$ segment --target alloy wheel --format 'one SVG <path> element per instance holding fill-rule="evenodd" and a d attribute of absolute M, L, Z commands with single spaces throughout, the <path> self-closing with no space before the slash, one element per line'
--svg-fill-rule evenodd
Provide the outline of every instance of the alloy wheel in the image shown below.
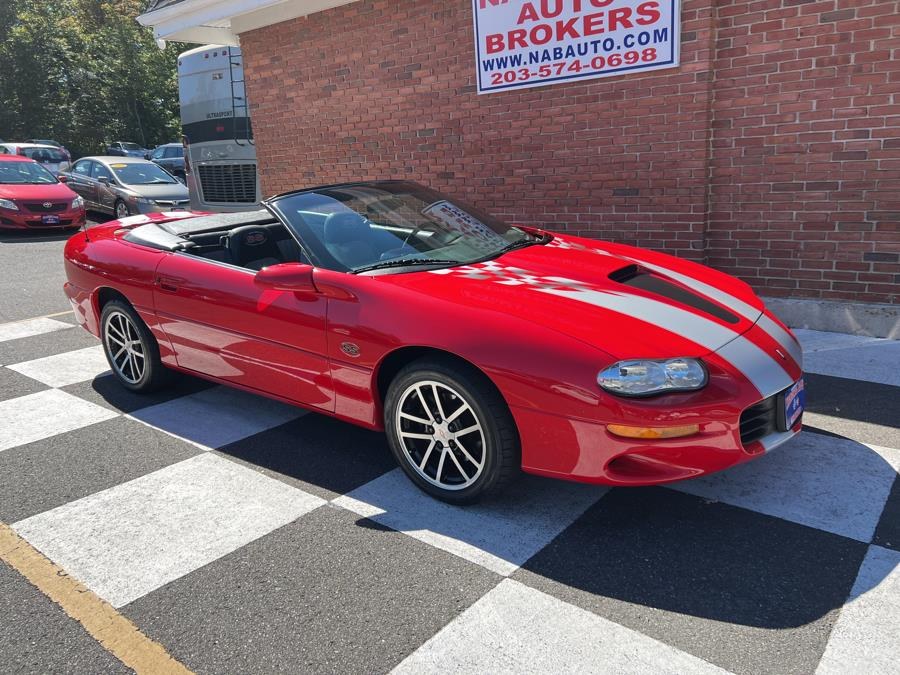
<path fill-rule="evenodd" d="M 461 490 L 470 486 L 480 477 L 484 469 L 486 456 L 486 438 L 483 428 L 472 407 L 460 393 L 445 384 L 432 380 L 424 380 L 412 384 L 401 394 L 395 415 L 395 426 L 398 439 L 409 465 L 428 482 L 444 490 Z"/>
<path fill-rule="evenodd" d="M 116 213 L 116 217 L 119 219 L 129 216 L 128 206 L 123 202 L 118 202 L 115 208 Z"/>
<path fill-rule="evenodd" d="M 130 384 L 137 384 L 143 378 L 146 368 L 146 350 L 135 325 L 127 315 L 118 311 L 113 311 L 107 316 L 104 333 L 107 351 L 110 356 L 111 364 L 119 377 Z"/>

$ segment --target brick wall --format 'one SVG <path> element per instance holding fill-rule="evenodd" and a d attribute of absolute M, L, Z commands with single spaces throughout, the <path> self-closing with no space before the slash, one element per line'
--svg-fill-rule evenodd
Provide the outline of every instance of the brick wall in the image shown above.
<path fill-rule="evenodd" d="M 757 2 L 719 1 L 716 43 L 710 207 L 707 235 L 707 263 L 743 277 L 767 295 L 900 303 L 900 57 L 900 3 L 882 0 L 776 0 Z"/>
<path fill-rule="evenodd" d="M 653 247 L 706 262 L 741 276 L 767 294 L 900 302 L 900 242 L 897 225 L 900 220 L 900 105 L 889 90 L 900 90 L 900 71 L 891 59 L 892 50 L 900 52 L 899 2 L 842 0 L 825 2 L 689 0 L 682 1 L 682 66 L 674 70 L 478 96 L 475 92 L 471 5 L 468 0 L 366 0 L 242 35 L 247 82 L 265 194 L 321 183 L 377 178 L 411 178 L 465 198 L 509 220 Z"/>

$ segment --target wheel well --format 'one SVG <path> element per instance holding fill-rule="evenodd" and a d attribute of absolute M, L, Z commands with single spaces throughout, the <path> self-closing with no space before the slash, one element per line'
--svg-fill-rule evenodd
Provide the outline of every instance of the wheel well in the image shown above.
<path fill-rule="evenodd" d="M 112 300 L 120 300 L 131 305 L 123 294 L 116 290 L 108 287 L 101 287 L 96 294 L 96 298 L 98 317 L 102 312 L 105 305 Z"/>
<path fill-rule="evenodd" d="M 495 389 L 498 389 L 491 379 L 479 368 L 469 361 L 451 352 L 431 347 L 403 347 L 392 352 L 382 361 L 377 371 L 376 384 L 380 405 L 385 401 L 390 384 L 402 368 L 414 361 L 426 357 L 434 357 L 469 369 L 481 377 Z"/>

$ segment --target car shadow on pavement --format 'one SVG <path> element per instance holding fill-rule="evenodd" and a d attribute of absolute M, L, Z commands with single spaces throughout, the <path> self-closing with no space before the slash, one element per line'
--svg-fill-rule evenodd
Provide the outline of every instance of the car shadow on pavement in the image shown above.
<path fill-rule="evenodd" d="M 872 447 L 841 436 L 809 430 L 770 454 L 723 472 L 663 487 L 611 488 L 526 476 L 499 494 L 472 506 L 457 507 L 432 499 L 416 488 L 396 466 L 383 436 L 312 412 L 221 447 L 217 451 L 325 498 L 359 515 L 357 526 L 399 531 L 506 576 L 527 579 L 529 584 L 627 624 L 635 606 L 654 613 L 763 629 L 794 629 L 818 622 L 845 604 L 895 483 L 897 458 L 883 456 Z M 111 377 L 93 381 L 91 393 L 106 404 L 127 412 L 141 406 L 140 396 L 119 394 Z M 210 385 L 185 377 L 165 398 L 176 398 Z"/>
<path fill-rule="evenodd" d="M 64 230 L 55 228 L 44 230 L 0 230 L 0 243 L 11 244 L 21 244 L 39 242 L 65 241 L 78 231 L 74 229 L 66 229 Z"/>
<path fill-rule="evenodd" d="M 36 228 L 24 230 L 0 230 L 0 243 L 21 244 L 27 243 L 42 242 L 65 241 L 77 232 L 81 231 L 81 228 L 73 229 L 47 228 Z M 90 211 L 89 210 L 87 228 L 113 220 L 113 216 Z"/>

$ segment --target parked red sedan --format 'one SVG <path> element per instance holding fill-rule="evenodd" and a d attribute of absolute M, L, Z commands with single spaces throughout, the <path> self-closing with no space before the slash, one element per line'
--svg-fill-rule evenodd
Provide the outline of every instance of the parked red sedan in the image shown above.
<path fill-rule="evenodd" d="M 2 154 L 0 158 L 0 229 L 75 228 L 83 226 L 86 218 L 84 200 L 62 183 L 51 173 L 33 160 L 23 156 Z"/>
<path fill-rule="evenodd" d="M 102 340 L 111 369 L 124 387 L 140 392 L 160 387 L 175 369 L 303 406 L 372 429 L 384 429 L 397 462 L 418 486 L 442 500 L 467 503 L 506 482 L 520 470 L 561 478 L 618 485 L 650 485 L 693 477 L 745 462 L 772 450 L 800 431 L 803 400 L 800 345 L 745 283 L 709 268 L 652 251 L 509 225 L 460 202 L 410 182 L 386 181 L 331 186 L 283 194 L 266 202 L 266 212 L 207 215 L 176 213 L 138 215 L 72 236 L 65 249 L 68 294 L 81 324 Z"/>

